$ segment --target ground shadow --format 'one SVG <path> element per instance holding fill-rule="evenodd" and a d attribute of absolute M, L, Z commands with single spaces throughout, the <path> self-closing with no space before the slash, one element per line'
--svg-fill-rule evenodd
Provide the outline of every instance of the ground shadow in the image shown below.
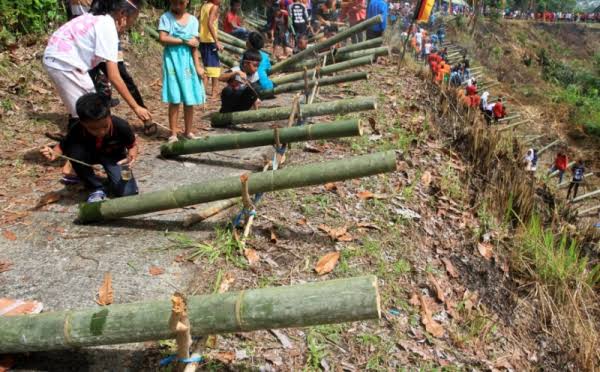
<path fill-rule="evenodd" d="M 47 121 L 52 123 L 56 125 L 59 130 L 64 133 L 66 132 L 67 128 L 68 119 L 66 114 L 62 113 L 50 112 L 38 112 L 28 111 L 27 114 L 30 119 L 34 120 Z"/>
<path fill-rule="evenodd" d="M 260 171 L 264 168 L 262 167 L 264 166 L 245 162 L 239 162 L 228 160 L 222 160 L 211 158 L 205 158 L 193 157 L 181 156 L 176 159 L 179 161 L 192 163 L 196 164 L 214 166 L 227 168 L 231 168 L 243 170 Z"/>

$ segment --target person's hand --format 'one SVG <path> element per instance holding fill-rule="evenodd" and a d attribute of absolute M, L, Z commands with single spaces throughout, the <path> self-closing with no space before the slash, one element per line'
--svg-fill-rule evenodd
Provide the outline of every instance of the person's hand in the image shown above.
<path fill-rule="evenodd" d="M 57 159 L 57 154 L 52 148 L 48 146 L 44 146 L 40 151 L 43 156 L 50 161 L 53 161 Z"/>
<path fill-rule="evenodd" d="M 247 77 L 247 76 L 245 72 L 240 70 L 241 71 L 236 71 L 236 74 L 241 77 L 241 78 L 245 80 Z"/>
<path fill-rule="evenodd" d="M 118 165 L 126 165 L 130 167 L 128 168 L 132 168 L 133 164 L 136 162 L 137 158 L 137 156 L 131 152 L 130 151 L 127 155 L 127 158 L 125 158 L 117 162 Z"/>
<path fill-rule="evenodd" d="M 220 44 L 222 43 L 216 42 L 216 46 L 218 50 L 218 51 L 222 51 L 223 50 L 223 46 Z"/>
<path fill-rule="evenodd" d="M 205 76 L 205 70 L 202 68 L 198 69 L 197 72 L 198 75 L 202 80 Z"/>
<path fill-rule="evenodd" d="M 151 119 L 151 115 L 149 111 L 147 109 L 140 106 L 137 106 L 134 110 L 135 113 L 141 121 L 145 122 Z"/>
<path fill-rule="evenodd" d="M 199 43 L 198 39 L 194 37 L 188 40 L 184 40 L 184 43 L 189 46 L 193 48 L 197 48 L 199 45 Z"/>

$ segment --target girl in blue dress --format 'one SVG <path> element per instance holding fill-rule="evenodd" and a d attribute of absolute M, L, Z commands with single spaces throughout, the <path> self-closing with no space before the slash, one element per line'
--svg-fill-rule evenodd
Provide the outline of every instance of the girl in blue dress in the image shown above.
<path fill-rule="evenodd" d="M 177 127 L 179 116 L 179 107 L 183 102 L 184 108 L 184 120 L 185 126 L 184 137 L 188 139 L 196 138 L 192 131 L 194 106 L 205 103 L 205 89 L 202 81 L 205 73 L 200 63 L 198 47 L 199 43 L 198 38 L 199 24 L 197 18 L 187 12 L 188 0 L 170 0 L 170 10 L 160 17 L 159 26 L 159 41 L 164 45 L 163 70 L 162 101 L 169 104 L 168 116 L 171 135 L 168 142 L 177 142 Z"/>

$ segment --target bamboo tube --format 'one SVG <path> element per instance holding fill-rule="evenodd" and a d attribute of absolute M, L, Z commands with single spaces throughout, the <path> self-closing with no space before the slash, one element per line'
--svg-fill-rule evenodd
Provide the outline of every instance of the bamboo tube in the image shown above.
<path fill-rule="evenodd" d="M 237 47 L 245 49 L 246 47 L 246 43 L 242 40 L 235 37 L 221 30 L 218 30 L 218 37 L 223 41 L 227 42 L 227 43 Z"/>
<path fill-rule="evenodd" d="M 94 203 L 80 203 L 78 221 L 82 223 L 96 222 L 143 214 L 236 197 L 241 195 L 239 177 L 235 176 L 186 185 L 148 193 L 117 198 Z M 378 174 L 393 171 L 396 165 L 394 152 L 391 151 L 337 160 L 287 168 L 280 170 L 263 172 L 251 174 L 249 180 L 249 193 L 254 194 L 292 188 L 309 186 Z"/>
<path fill-rule="evenodd" d="M 259 131 L 215 136 L 202 139 L 186 140 L 163 144 L 161 147 L 161 155 L 166 157 L 189 154 L 255 147 L 261 146 L 274 145 L 277 143 L 275 132 L 273 129 Z M 352 119 L 326 123 L 314 124 L 284 128 L 280 128 L 277 130 L 280 143 L 290 143 L 321 139 L 339 138 L 343 137 L 358 136 L 362 135 L 362 131 L 359 119 Z"/>
<path fill-rule="evenodd" d="M 511 124 L 505 127 L 499 128 L 498 131 L 505 131 L 513 128 L 525 123 L 530 122 L 530 120 L 528 119 L 524 120 L 523 120 L 516 123 Z M 541 135 L 542 137 L 544 136 L 542 135 Z"/>
<path fill-rule="evenodd" d="M 573 199 L 572 202 L 573 203 L 577 203 L 586 199 L 596 196 L 600 196 L 600 189 L 594 191 L 580 196 Z"/>
<path fill-rule="evenodd" d="M 584 210 L 578 211 L 578 216 L 583 216 L 592 212 L 594 212 L 598 210 L 600 210 L 600 205 L 597 205 L 595 206 Z"/>
<path fill-rule="evenodd" d="M 224 41 L 220 44 L 222 45 L 224 50 L 238 55 L 239 56 L 243 55 L 243 54 L 245 51 L 245 49 L 235 46 L 230 44 L 225 41 Z"/>
<path fill-rule="evenodd" d="M 214 127 L 223 127 L 247 123 L 264 122 L 288 119 L 291 110 L 290 106 L 273 108 L 229 113 L 215 113 L 211 115 L 211 125 Z M 343 114 L 351 112 L 362 111 L 376 109 L 376 101 L 374 97 L 360 97 L 358 98 L 341 100 L 329 102 L 325 102 L 301 106 L 303 117 L 309 117 L 333 114 Z"/>
<path fill-rule="evenodd" d="M 239 198 L 230 198 L 232 199 L 227 199 L 216 202 L 213 206 L 203 209 L 197 212 L 190 213 L 184 218 L 183 225 L 184 227 L 188 227 L 192 225 L 203 221 L 215 215 L 220 212 L 229 208 L 235 205 L 239 202 Z"/>
<path fill-rule="evenodd" d="M 545 134 L 541 134 L 543 135 L 536 135 L 531 137 L 524 140 L 524 143 L 527 144 L 534 142 L 536 140 L 541 138 L 545 136 Z"/>
<path fill-rule="evenodd" d="M 341 54 L 361 50 L 379 47 L 383 44 L 383 37 L 380 37 L 368 40 L 354 44 L 347 45 L 343 47 L 336 49 L 336 53 Z"/>
<path fill-rule="evenodd" d="M 226 66 L 229 67 L 233 67 L 239 65 L 239 63 L 235 58 L 231 56 L 226 53 L 220 53 L 219 56 L 220 62 Z"/>
<path fill-rule="evenodd" d="M 363 31 L 376 24 L 382 22 L 382 17 L 378 15 L 353 26 L 344 31 L 339 32 L 332 37 L 307 48 L 303 51 L 284 60 L 276 64 L 272 68 L 272 72 L 282 71 L 287 67 L 295 64 L 313 55 L 315 51 L 331 47 L 341 41 L 346 39 L 359 32 Z"/>
<path fill-rule="evenodd" d="M 517 119 L 521 117 L 521 114 L 519 113 L 515 114 L 514 115 L 499 119 L 498 122 L 503 123 L 501 122 L 506 122 L 512 120 Z"/>
<path fill-rule="evenodd" d="M 308 42 L 314 42 L 314 41 L 322 38 L 326 35 L 325 34 L 321 32 L 316 34 L 315 34 L 308 38 Z"/>
<path fill-rule="evenodd" d="M 541 149 L 538 152 L 538 156 L 542 154 L 544 152 L 556 145 L 560 143 L 561 141 L 562 140 L 558 139 L 545 146 Z"/>
<path fill-rule="evenodd" d="M 319 73 L 321 76 L 330 74 L 356 67 L 373 63 L 373 57 L 374 56 L 370 55 L 326 66 L 320 69 Z M 278 85 L 283 84 L 294 82 L 302 79 L 304 74 L 302 70 L 302 72 L 296 72 L 288 74 L 272 77 L 271 80 L 274 84 Z M 307 71 L 309 75 L 313 75 L 316 70 L 312 69 Z"/>
<path fill-rule="evenodd" d="M 368 74 L 365 72 L 355 72 L 347 74 L 338 75 L 322 78 L 317 80 L 292 82 L 287 84 L 277 85 L 273 90 L 266 90 L 259 92 L 261 97 L 272 97 L 273 95 L 302 90 L 307 88 L 310 89 L 315 85 L 318 80 L 318 86 L 325 86 L 348 82 L 368 79 Z"/>
<path fill-rule="evenodd" d="M 389 55 L 389 48 L 385 46 L 380 47 L 368 49 L 351 52 L 340 54 L 335 54 L 335 61 L 345 61 L 366 56 L 371 56 L 378 57 L 382 56 Z"/>
<path fill-rule="evenodd" d="M 380 319 L 381 313 L 377 279 L 374 275 L 341 279 L 278 287 L 272 287 L 189 297 L 187 303 L 192 335 L 218 334 L 282 328 L 299 327 L 373 319 Z M 0 317 L 0 353 L 16 353 L 68 349 L 91 346 L 138 342 L 174 338 L 175 334 L 169 328 L 171 305 L 170 300 L 111 305 L 107 307 L 96 307 L 87 309 L 5 317 Z"/>

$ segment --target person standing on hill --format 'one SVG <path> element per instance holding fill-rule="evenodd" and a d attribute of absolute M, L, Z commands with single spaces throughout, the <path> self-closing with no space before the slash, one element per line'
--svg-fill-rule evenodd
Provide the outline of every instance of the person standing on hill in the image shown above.
<path fill-rule="evenodd" d="M 573 189 L 573 198 L 576 198 L 578 191 L 579 186 L 584 180 L 585 166 L 584 168 L 583 160 L 579 159 L 575 165 L 571 168 L 572 172 L 572 179 L 568 189 L 567 197 L 568 201 L 573 199 L 569 199 Z"/>
<path fill-rule="evenodd" d="M 367 10 L 366 18 L 369 19 L 376 16 L 380 15 L 383 20 L 379 23 L 374 25 L 367 29 L 366 34 L 367 40 L 373 39 L 382 36 L 385 31 L 387 26 L 387 22 L 389 7 L 385 0 L 370 0 Z M 421 46 L 419 46 L 419 51 L 421 50 Z M 417 40 L 417 44 L 419 44 L 418 39 Z"/>
<path fill-rule="evenodd" d="M 496 103 L 493 108 L 493 117 L 495 122 L 497 123 L 498 121 L 506 116 L 506 110 L 503 105 L 502 101 L 502 97 L 499 97 Z"/>
<path fill-rule="evenodd" d="M 210 0 L 203 4 L 200 10 L 200 30 L 199 34 L 200 44 L 200 51 L 207 78 L 211 80 L 211 98 L 215 99 L 217 92 L 217 83 L 218 79 L 221 74 L 220 65 L 219 53 L 223 48 L 219 42 L 218 33 L 219 6 L 221 0 Z"/>
<path fill-rule="evenodd" d="M 565 154 L 561 151 L 559 151 L 556 156 L 553 165 L 549 171 L 548 174 L 550 174 L 556 171 L 557 171 L 559 176 L 559 179 L 558 184 L 562 183 L 564 174 L 568 166 L 568 158 L 566 154 Z"/>
<path fill-rule="evenodd" d="M 298 42 L 298 39 L 303 35 L 307 35 L 307 34 L 311 28 L 310 24 L 310 20 L 307 9 L 303 2 L 300 0 L 295 0 L 289 7 L 288 12 L 291 19 L 293 29 L 295 36 L 295 46 Z"/>
<path fill-rule="evenodd" d="M 223 20 L 223 31 L 236 37 L 242 40 L 246 40 L 248 36 L 249 32 L 246 28 L 242 27 L 242 20 L 240 16 L 241 4 L 241 0 L 231 0 L 229 9 L 226 13 Z"/>
<path fill-rule="evenodd" d="M 350 26 L 353 26 L 365 20 L 366 18 L 366 0 L 350 0 L 342 2 L 342 20 L 347 18 Z M 362 31 L 351 36 L 351 40 L 352 44 L 361 42 L 365 39 Z"/>

